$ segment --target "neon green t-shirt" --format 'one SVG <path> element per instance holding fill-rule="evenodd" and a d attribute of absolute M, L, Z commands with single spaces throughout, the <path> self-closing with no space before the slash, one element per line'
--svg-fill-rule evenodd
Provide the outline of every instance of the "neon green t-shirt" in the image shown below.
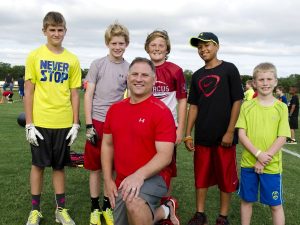
<path fill-rule="evenodd" d="M 266 151 L 273 143 L 279 136 L 290 137 L 290 130 L 288 120 L 288 110 L 286 104 L 276 100 L 272 106 L 264 106 L 260 105 L 258 99 L 256 98 L 252 100 L 247 101 L 242 104 L 240 114 L 237 122 L 236 127 L 245 129 L 247 137 L 249 138 L 251 142 L 254 146 L 262 151 Z M 264 169 L 264 173 L 272 174 L 281 173 L 282 171 L 282 152 L 278 151 L 273 157 L 271 161 Z M 245 149 L 243 149 L 241 163 L 241 167 L 248 168 L 253 168 L 257 160 L 254 155 Z"/>
<path fill-rule="evenodd" d="M 79 61 L 76 56 L 65 49 L 61 54 L 56 54 L 52 52 L 44 45 L 30 53 L 26 61 L 25 80 L 30 80 L 35 86 L 33 104 L 33 123 L 37 126 L 45 128 L 64 128 L 71 127 L 73 122 L 73 112 L 70 98 L 71 94 L 70 89 L 81 87 L 81 70 Z"/>

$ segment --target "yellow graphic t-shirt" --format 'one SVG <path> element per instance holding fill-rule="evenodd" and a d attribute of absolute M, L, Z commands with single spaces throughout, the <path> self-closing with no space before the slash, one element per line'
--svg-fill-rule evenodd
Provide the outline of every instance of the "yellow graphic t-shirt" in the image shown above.
<path fill-rule="evenodd" d="M 30 53 L 26 61 L 25 80 L 30 80 L 35 86 L 33 105 L 33 123 L 37 126 L 45 128 L 64 128 L 71 127 L 73 122 L 73 114 L 70 96 L 71 94 L 70 89 L 81 87 L 81 70 L 79 61 L 76 56 L 65 49 L 61 54 L 55 54 L 48 49 L 45 44 Z"/>

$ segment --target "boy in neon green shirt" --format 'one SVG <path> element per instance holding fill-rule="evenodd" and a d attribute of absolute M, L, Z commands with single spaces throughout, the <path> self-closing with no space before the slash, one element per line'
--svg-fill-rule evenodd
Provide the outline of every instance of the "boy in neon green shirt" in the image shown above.
<path fill-rule="evenodd" d="M 239 130 L 239 139 L 244 148 L 241 161 L 241 174 L 239 194 L 241 198 L 241 225 L 249 225 L 251 221 L 252 211 L 252 204 L 257 201 L 258 191 L 258 187 L 260 187 L 260 202 L 270 206 L 272 213 L 273 224 L 285 224 L 285 219 L 282 204 L 282 155 L 281 148 L 285 143 L 286 137 L 290 137 L 290 133 L 288 121 L 288 110 L 286 104 L 279 101 L 273 96 L 273 91 L 277 84 L 277 78 L 276 69 L 274 65 L 270 63 L 262 63 L 255 67 L 253 74 L 253 82 L 254 86 L 257 90 L 258 94 L 257 98 L 243 103 L 239 117 L 236 126 Z"/>

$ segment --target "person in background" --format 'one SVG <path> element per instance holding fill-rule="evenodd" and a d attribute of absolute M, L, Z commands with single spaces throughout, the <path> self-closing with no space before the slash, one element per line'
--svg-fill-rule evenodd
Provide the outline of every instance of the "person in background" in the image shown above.
<path fill-rule="evenodd" d="M 62 43 L 67 31 L 65 19 L 61 13 L 57 12 L 48 12 L 43 20 L 43 33 L 47 39 L 46 44 L 38 48 L 30 53 L 27 58 L 25 70 L 25 105 L 26 124 L 25 128 L 27 141 L 30 143 L 32 158 L 32 163 L 30 175 L 30 183 L 32 199 L 32 207 L 26 225 L 38 225 L 42 216 L 40 204 L 44 175 L 45 167 L 52 167 L 52 181 L 55 194 L 56 207 L 55 214 L 55 218 L 56 222 L 66 225 L 75 225 L 66 208 L 65 185 L 66 184 L 64 167 L 70 163 L 70 147 L 77 137 L 78 131 L 80 127 L 79 122 L 79 105 L 80 103 L 78 89 L 81 85 L 81 70 L 79 61 L 77 57 L 62 46 Z"/>
<path fill-rule="evenodd" d="M 253 99 L 255 92 L 253 88 L 252 80 L 247 80 L 246 83 L 245 87 L 246 91 L 244 93 L 244 101 L 248 101 L 252 99 Z"/>
<path fill-rule="evenodd" d="M 297 142 L 295 138 L 295 130 L 298 129 L 298 124 L 299 106 L 299 99 L 297 93 L 297 87 L 293 86 L 292 85 L 289 89 L 289 94 L 292 96 L 288 104 L 289 116 L 289 122 L 291 133 L 291 138 L 288 138 L 287 140 L 287 144 L 297 144 Z"/>
<path fill-rule="evenodd" d="M 284 94 L 284 88 L 282 86 L 278 86 L 275 88 L 275 92 L 278 99 L 279 100 L 287 105 L 288 105 L 288 101 L 285 95 Z"/>
<path fill-rule="evenodd" d="M 8 86 L 9 88 L 12 93 L 14 85 L 14 80 L 10 73 L 9 73 L 5 76 L 5 80 L 3 86 L 3 90 L 5 91 Z"/>
<path fill-rule="evenodd" d="M 24 94 L 24 86 L 25 80 L 24 82 L 24 77 L 25 76 L 21 75 L 18 80 L 18 87 L 19 91 L 18 89 L 19 95 L 21 100 L 23 100 Z"/>
<path fill-rule="evenodd" d="M 0 102 L 0 104 L 5 103 L 7 100 L 7 103 L 13 103 L 13 99 L 12 98 L 14 94 L 12 91 L 2 91 L 2 96 Z"/>
<path fill-rule="evenodd" d="M 253 77 L 254 85 L 257 89 L 258 95 L 254 100 L 243 103 L 241 109 L 240 115 L 236 125 L 239 130 L 239 139 L 243 147 L 241 162 L 241 169 L 240 184 L 238 193 L 241 198 L 241 225 L 251 225 L 252 209 L 253 203 L 257 201 L 259 193 L 261 203 L 270 207 L 274 225 L 285 225 L 285 220 L 283 207 L 282 184 L 282 154 L 281 149 L 285 142 L 287 137 L 290 137 L 290 131 L 288 121 L 288 110 L 286 104 L 279 101 L 273 96 L 273 91 L 277 84 L 277 76 L 276 67 L 270 63 L 261 63 L 254 68 Z"/>

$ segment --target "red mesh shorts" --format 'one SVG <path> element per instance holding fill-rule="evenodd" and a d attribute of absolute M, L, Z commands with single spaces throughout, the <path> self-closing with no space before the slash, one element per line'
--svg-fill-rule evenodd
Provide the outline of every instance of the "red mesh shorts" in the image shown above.
<path fill-rule="evenodd" d="M 103 135 L 103 130 L 104 122 L 101 122 L 93 119 L 92 121 L 93 125 L 97 132 L 99 137 L 99 139 L 97 143 L 97 146 L 92 145 L 89 141 L 86 141 L 85 147 L 84 158 L 84 168 L 90 170 L 94 171 L 102 169 L 101 168 L 101 147 Z"/>
<path fill-rule="evenodd" d="M 216 146 L 195 146 L 194 159 L 194 167 L 195 185 L 197 189 L 202 188 L 207 188 L 214 185 L 218 185 L 219 189 L 224 192 L 230 193 L 236 191 L 238 187 L 238 180 L 236 162 L 236 146 L 234 145 L 230 147 Z"/>

